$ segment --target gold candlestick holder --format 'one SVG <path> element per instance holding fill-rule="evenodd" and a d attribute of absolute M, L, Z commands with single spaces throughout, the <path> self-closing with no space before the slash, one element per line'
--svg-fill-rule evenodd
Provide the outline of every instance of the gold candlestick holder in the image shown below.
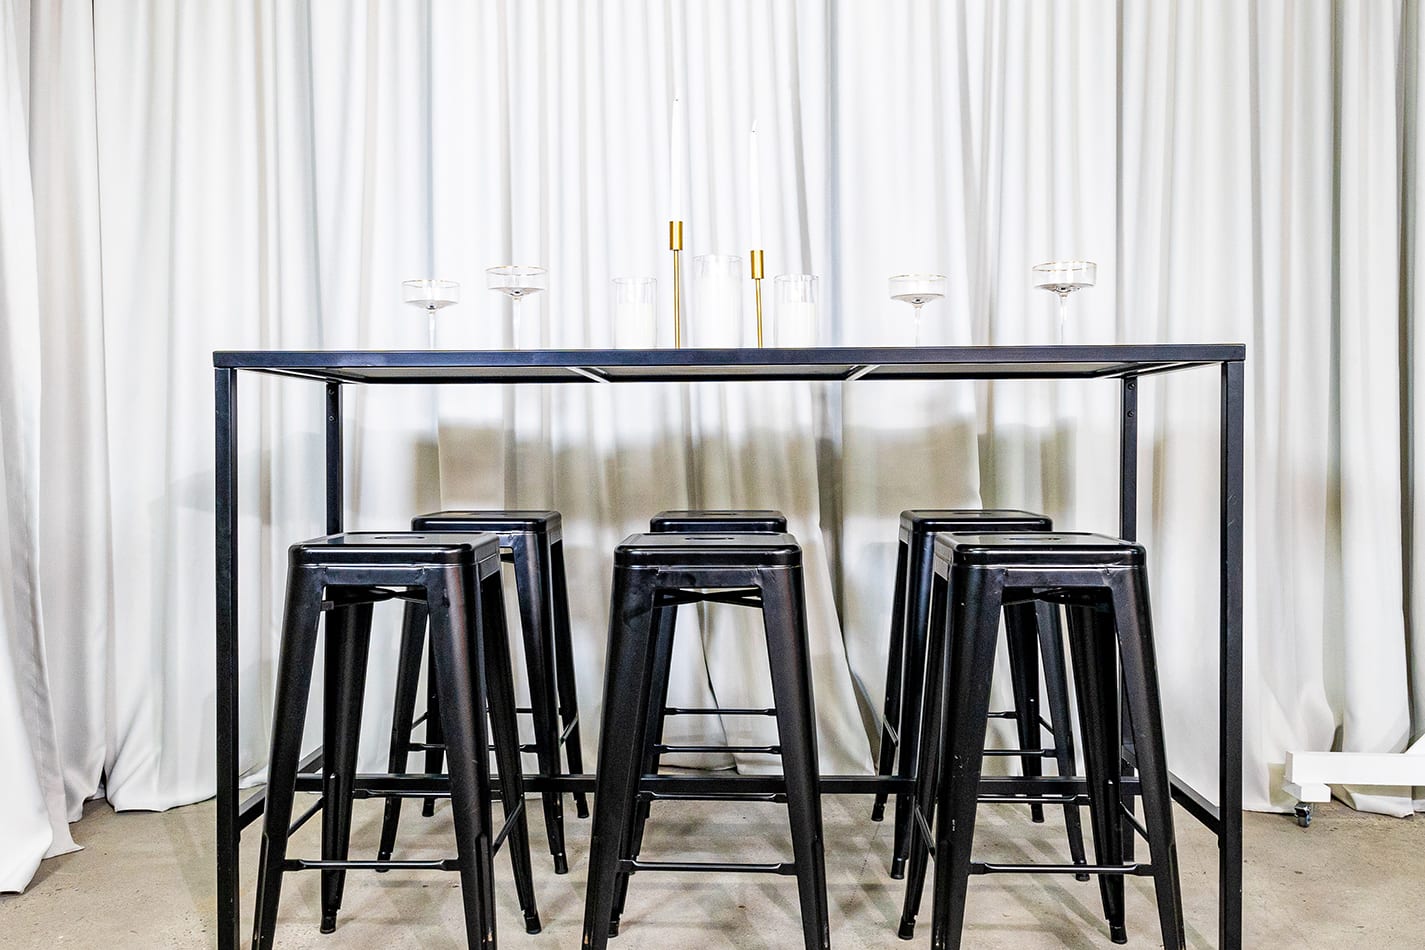
<path fill-rule="evenodd" d="M 669 247 L 673 255 L 673 302 L 674 342 L 675 348 L 681 348 L 681 253 L 683 249 L 683 220 L 669 220 Z"/>
<path fill-rule="evenodd" d="M 762 293 L 762 281 L 764 277 L 764 250 L 757 249 L 749 251 L 751 277 L 754 282 L 756 319 L 757 344 L 759 348 L 763 347 L 763 316 Z"/>

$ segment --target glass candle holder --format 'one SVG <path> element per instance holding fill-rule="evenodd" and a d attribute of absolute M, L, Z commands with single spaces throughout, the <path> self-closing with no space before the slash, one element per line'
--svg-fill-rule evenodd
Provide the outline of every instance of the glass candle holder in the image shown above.
<path fill-rule="evenodd" d="M 815 275 L 801 274 L 784 274 L 774 278 L 775 305 L 773 331 L 774 347 L 810 348 L 817 344 L 819 278 Z"/>
<path fill-rule="evenodd" d="M 745 274 L 740 256 L 711 254 L 696 257 L 693 262 L 693 284 L 694 306 L 690 326 L 691 346 L 706 348 L 735 348 L 741 346 L 742 328 L 742 314 Z"/>
<path fill-rule="evenodd" d="M 613 336 L 616 348 L 639 349 L 651 349 L 657 346 L 657 285 L 655 277 L 617 277 L 612 279 L 612 304 Z"/>

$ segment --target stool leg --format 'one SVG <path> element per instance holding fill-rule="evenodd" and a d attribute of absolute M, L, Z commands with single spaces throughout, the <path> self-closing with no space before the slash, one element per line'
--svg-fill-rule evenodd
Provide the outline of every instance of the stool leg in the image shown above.
<path fill-rule="evenodd" d="M 272 947 L 295 793 L 295 780 L 301 753 L 301 739 L 314 667 L 322 594 L 320 578 L 313 572 L 294 567 L 289 572 L 276 689 L 269 768 L 257 881 L 253 950 L 267 950 Z"/>
<path fill-rule="evenodd" d="M 427 605 L 430 612 L 430 641 L 443 730 L 447 743 L 451 789 L 451 813 L 455 828 L 468 947 L 494 949 L 496 933 L 492 857 L 492 825 L 484 686 L 481 675 L 483 647 L 478 631 L 478 617 L 466 594 L 478 601 L 479 595 L 467 570 L 455 567 L 433 572 L 427 588 Z"/>
<path fill-rule="evenodd" d="M 1068 696 L 1068 682 L 1058 605 L 1039 600 L 1035 605 L 1039 641 L 1043 662 L 1045 690 L 1050 710 L 1058 772 L 1059 776 L 1074 776 L 1077 772 L 1072 720 Z M 1086 861 L 1080 810 L 1077 804 L 1067 802 L 1064 806 L 1064 818 L 1072 863 L 1083 865 Z M 1088 882 L 1090 875 L 1084 873 L 1075 875 L 1076 880 Z"/>
<path fill-rule="evenodd" d="M 771 677 L 782 756 L 806 950 L 826 950 L 830 945 L 814 700 L 806 623 L 806 607 L 801 567 L 760 570 L 764 619 Z"/>
<path fill-rule="evenodd" d="M 524 913 L 526 933 L 538 933 L 541 927 L 534 894 L 515 695 L 510 651 L 500 575 L 496 573 L 481 583 L 482 634 L 484 643 L 484 679 L 497 764 L 501 781 L 501 796 L 505 820 L 512 825 L 504 844 L 510 855 L 520 905 Z"/>
<path fill-rule="evenodd" d="M 546 777 L 558 777 L 561 773 L 551 612 L 547 583 L 548 567 L 543 554 L 527 535 L 518 535 L 513 542 L 514 568 L 528 672 L 536 756 L 540 774 Z M 562 792 L 547 790 L 541 795 L 548 843 L 556 874 L 565 874 L 568 870 L 563 831 Z"/>
<path fill-rule="evenodd" d="M 601 732 L 589 857 L 589 867 L 581 948 L 585 950 L 605 950 L 609 937 L 609 923 L 612 917 L 616 879 L 623 843 L 636 802 L 651 685 L 649 671 L 653 641 L 652 610 L 656 577 L 655 571 L 615 568 Z"/>
<path fill-rule="evenodd" d="M 423 604 L 407 603 L 404 612 L 398 659 L 388 771 L 393 774 L 403 774 L 407 771 L 416 702 L 419 684 L 421 658 L 425 643 L 428 613 Z M 385 799 L 378 860 L 387 860 L 391 858 L 398 829 L 402 800 L 401 796 L 390 796 Z"/>
<path fill-rule="evenodd" d="M 1112 618 L 1101 608 L 1076 605 L 1068 607 L 1071 654 L 1077 688 L 1097 864 L 1106 865 L 1123 864 L 1123 833 L 1118 811 L 1121 798 L 1119 778 L 1119 718 L 1118 675 Z M 1121 874 L 1099 874 L 1099 887 L 1112 942 L 1127 942 L 1124 912 L 1124 884 Z"/>
<path fill-rule="evenodd" d="M 427 748 L 425 755 L 424 774 L 435 775 L 442 773 L 443 766 L 445 737 L 439 706 L 439 691 L 436 686 L 435 664 L 433 653 L 428 655 L 426 725 L 425 731 Z M 422 814 L 425 818 L 433 816 L 437 800 L 433 797 L 428 797 L 423 800 Z"/>
<path fill-rule="evenodd" d="M 370 638 L 372 607 L 369 603 L 332 610 L 329 616 L 325 659 L 333 675 L 328 675 L 325 700 L 323 774 L 322 860 L 341 861 L 348 859 L 353 796 L 352 789 L 356 766 Z M 343 894 L 346 872 L 339 870 L 321 870 L 322 910 L 321 933 L 333 933 Z"/>
<path fill-rule="evenodd" d="M 1165 746 L 1146 578 L 1136 570 L 1113 587 L 1118 636 L 1136 754 L 1145 822 L 1154 871 L 1154 881 L 1164 950 L 1179 950 L 1186 945 L 1177 853 L 1174 835 L 1170 787 L 1163 752 Z"/>
<path fill-rule="evenodd" d="M 1136 774 L 1136 753 L 1126 684 L 1120 682 L 1120 725 L 1121 723 L 1119 770 L 1121 776 L 1130 777 Z M 1121 816 L 1125 863 L 1135 861 L 1137 832 L 1132 820 L 1136 813 L 1136 796 L 1125 789 L 1122 793 L 1124 810 Z"/>
<path fill-rule="evenodd" d="M 550 559 L 552 571 L 552 594 L 559 703 L 559 715 L 565 731 L 564 749 L 570 774 L 583 774 L 578 702 L 563 543 L 562 539 L 550 544 Z M 589 811 L 585 792 L 576 790 L 573 794 L 577 817 L 587 820 Z"/>
<path fill-rule="evenodd" d="M 907 604 L 904 635 L 905 653 L 899 734 L 899 778 L 913 780 L 917 774 L 926 654 L 926 633 L 929 619 L 930 581 L 933 574 L 933 534 L 926 534 L 923 538 L 915 539 L 909 549 Z M 904 877 L 905 862 L 908 851 L 912 796 L 908 791 L 897 795 L 891 878 L 898 879 Z"/>
<path fill-rule="evenodd" d="M 928 629 L 928 642 L 921 742 L 914 808 L 924 820 L 926 828 L 933 828 L 943 754 L 946 690 L 946 651 L 947 584 L 944 578 L 932 574 L 932 604 Z M 918 827 L 912 827 L 907 865 L 905 898 L 898 936 L 906 941 L 913 938 L 915 922 L 919 912 L 929 856 L 929 844 Z"/>
<path fill-rule="evenodd" d="M 654 608 L 653 626 L 654 632 L 653 657 L 650 668 L 651 687 L 640 777 L 658 772 L 661 756 L 656 746 L 662 742 L 678 606 Z M 645 827 L 650 814 L 651 802 L 640 795 L 635 805 L 632 827 L 625 837 L 622 858 L 631 860 L 637 857 L 641 851 Z M 615 887 L 614 911 L 610 921 L 610 936 L 616 936 L 626 900 L 630 871 L 620 866 Z"/>
<path fill-rule="evenodd" d="M 1002 591 L 997 580 L 989 580 L 987 571 L 954 569 L 950 585 L 950 618 L 946 633 L 951 658 L 942 775 L 939 796 L 931 946 L 937 950 L 958 950 L 961 944 L 982 765 L 984 736 L 988 720 L 990 683 L 994 665 Z"/>
<path fill-rule="evenodd" d="M 1040 675 L 1038 659 L 1038 637 L 1034 605 L 1026 603 L 1004 608 L 1012 688 L 1015 705 L 1015 720 L 1020 750 L 1036 753 L 1021 755 L 1022 774 L 1026 777 L 1037 778 L 1042 776 L 1042 758 L 1037 753 L 1042 747 L 1043 734 L 1040 721 L 1039 698 Z M 1029 806 L 1033 823 L 1042 823 L 1044 819 L 1043 804 L 1034 803 Z"/>
<path fill-rule="evenodd" d="M 893 774 L 897 748 L 901 700 L 903 652 L 904 616 L 906 593 L 907 545 L 901 541 L 898 545 L 893 592 L 893 598 L 883 710 L 883 724 L 878 755 L 877 776 L 888 776 Z M 875 794 L 871 816 L 873 822 L 883 821 L 887 792 L 881 791 Z"/>

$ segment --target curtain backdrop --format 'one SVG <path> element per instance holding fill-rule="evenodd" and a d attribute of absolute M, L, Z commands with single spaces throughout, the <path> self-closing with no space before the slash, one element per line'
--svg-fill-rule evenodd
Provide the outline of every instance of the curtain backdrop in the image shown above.
<path fill-rule="evenodd" d="M 821 274 L 823 344 L 910 344 L 910 308 L 887 298 L 887 275 L 924 270 L 950 275 L 947 297 L 924 311 L 923 344 L 1047 343 L 1057 339 L 1056 301 L 1029 286 L 1032 263 L 1078 256 L 1098 262 L 1098 285 L 1071 298 L 1064 342 L 1243 342 L 1247 343 L 1246 803 L 1273 808 L 1286 749 L 1402 752 L 1425 729 L 1422 538 L 1418 306 L 1419 2 L 1172 2 L 822 2 L 148 3 L 0 0 L 0 519 L 0 841 L 0 890 L 22 890 L 43 857 L 72 847 L 66 825 L 97 792 L 118 809 L 163 809 L 213 794 L 212 350 L 238 348 L 424 348 L 426 323 L 399 299 L 403 278 L 458 279 L 463 301 L 438 317 L 438 345 L 448 348 L 612 345 L 611 276 L 655 275 L 668 334 L 669 104 L 676 90 L 686 104 L 684 188 L 689 254 L 747 254 L 747 130 L 757 121 L 768 272 Z M 348 525 L 387 529 L 438 506 L 559 507 L 565 516 L 581 702 L 589 725 L 598 722 L 611 547 L 664 506 L 781 507 L 806 550 L 821 748 L 829 772 L 870 768 L 866 707 L 881 697 L 897 512 L 912 505 L 1040 508 L 1065 529 L 1114 531 L 1117 387 L 1107 382 L 348 389 Z M 1140 399 L 1141 534 L 1150 552 L 1171 763 L 1198 788 L 1215 787 L 1217 378 L 1206 372 L 1145 381 Z M 321 532 L 322 401 L 319 386 L 242 378 L 242 767 L 261 780 L 286 545 Z M 689 703 L 757 704 L 768 694 L 756 629 L 723 609 L 686 616 L 673 689 Z M 508 301 L 484 290 L 484 267 L 516 261 L 547 265 L 551 284 L 514 324 Z M 375 767 L 389 722 L 391 649 L 374 649 L 363 760 Z M 1402 790 L 1356 790 L 1356 805 L 1395 815 L 1413 809 Z M 760 770 L 768 762 L 708 757 L 693 764 Z M 731 718 L 704 738 L 752 741 Z M 752 342 L 749 288 L 739 331 Z"/>

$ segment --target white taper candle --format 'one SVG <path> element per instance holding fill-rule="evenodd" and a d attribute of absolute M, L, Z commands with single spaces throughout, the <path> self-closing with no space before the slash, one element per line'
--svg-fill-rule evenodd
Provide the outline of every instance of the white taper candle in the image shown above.
<path fill-rule="evenodd" d="M 748 174 L 749 186 L 749 209 L 750 239 L 749 248 L 755 250 L 763 249 L 760 191 L 760 176 L 757 125 L 754 120 L 749 136 L 749 170 Z"/>
<path fill-rule="evenodd" d="M 675 97 L 672 104 L 672 113 L 670 127 L 670 221 L 682 221 L 682 173 L 684 164 L 685 144 L 683 138 L 683 107 L 680 99 Z"/>

